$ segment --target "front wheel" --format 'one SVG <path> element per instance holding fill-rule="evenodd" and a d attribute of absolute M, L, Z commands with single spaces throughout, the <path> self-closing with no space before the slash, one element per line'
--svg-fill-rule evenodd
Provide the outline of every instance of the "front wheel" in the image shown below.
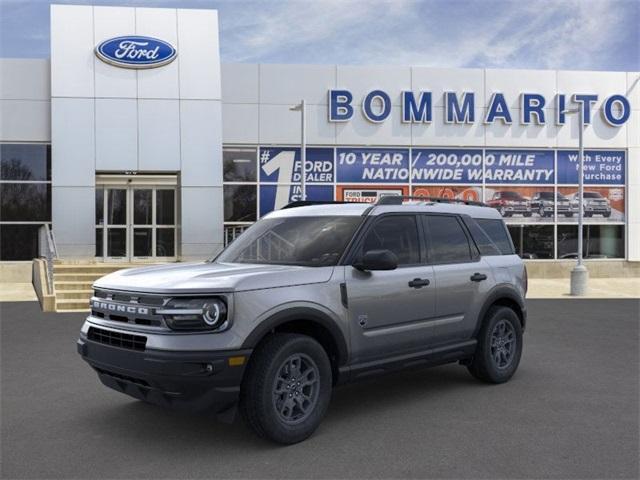
<path fill-rule="evenodd" d="M 327 354 L 320 344 L 310 337 L 303 335 L 288 333 L 277 333 L 269 337 L 260 344 L 254 353 L 241 389 L 240 402 L 240 411 L 247 424 L 260 436 L 284 444 L 293 444 L 308 438 L 317 428 L 325 414 L 329 404 L 332 387 L 332 370 Z"/>
<path fill-rule="evenodd" d="M 522 352 L 522 330 L 519 318 L 511 308 L 499 306 L 495 306 L 488 311 L 485 321 L 477 337 L 478 345 L 473 359 L 468 368 L 471 374 L 476 378 L 489 383 L 504 383 L 512 377 L 518 367 Z"/>

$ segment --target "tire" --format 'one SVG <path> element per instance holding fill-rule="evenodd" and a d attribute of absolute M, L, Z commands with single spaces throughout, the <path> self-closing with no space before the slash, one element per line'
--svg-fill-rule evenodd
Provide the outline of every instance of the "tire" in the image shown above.
<path fill-rule="evenodd" d="M 565 213 L 565 217 L 570 218 L 574 216 L 574 214 L 572 213 Z"/>
<path fill-rule="evenodd" d="M 538 211 L 539 216 L 543 218 L 547 216 L 543 206 L 541 205 L 539 208 L 539 213 Z"/>
<path fill-rule="evenodd" d="M 602 215 L 606 218 L 609 218 L 611 216 L 611 212 L 606 212 Z"/>
<path fill-rule="evenodd" d="M 489 309 L 477 338 L 478 343 L 476 352 L 472 361 L 467 368 L 473 377 L 485 382 L 499 384 L 508 381 L 514 374 L 518 367 L 522 352 L 522 331 L 520 321 L 516 313 L 508 307 L 494 306 Z M 505 363 L 506 355 L 492 349 L 492 341 L 495 333 L 504 339 L 507 335 L 500 334 L 502 324 L 506 327 L 503 332 L 510 333 L 512 340 L 509 361 Z M 499 348 L 504 347 L 508 349 L 508 345 L 503 342 L 498 342 Z"/>
<path fill-rule="evenodd" d="M 530 211 L 526 212 L 524 212 L 523 215 L 525 217 L 532 217 L 532 212 Z"/>
<path fill-rule="evenodd" d="M 290 333 L 276 333 L 266 338 L 257 348 L 253 354 L 242 384 L 239 405 L 241 414 L 247 424 L 257 435 L 281 444 L 291 444 L 300 442 L 312 435 L 325 415 L 330 401 L 332 386 L 332 370 L 328 356 L 320 344 L 311 337 Z M 316 381 L 306 386 L 300 384 L 299 379 L 307 377 Z M 293 381 L 296 370 L 303 376 Z"/>

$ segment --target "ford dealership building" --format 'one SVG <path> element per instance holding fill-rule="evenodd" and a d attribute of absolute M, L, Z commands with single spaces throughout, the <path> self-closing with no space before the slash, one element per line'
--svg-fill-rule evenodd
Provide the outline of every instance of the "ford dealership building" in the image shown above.
<path fill-rule="evenodd" d="M 217 13 L 213 10 L 131 8 L 53 5 L 51 9 L 51 60 L 0 59 L 0 155 L 0 261 L 26 261 L 39 255 L 42 225 L 51 227 L 60 259 L 106 261 L 175 261 L 207 258 L 259 217 L 301 197 L 301 113 L 290 108 L 306 101 L 306 195 L 309 200 L 375 201 L 380 195 L 408 194 L 482 200 L 498 209 L 507 221 L 518 252 L 526 259 L 546 261 L 575 258 L 577 250 L 578 108 L 583 106 L 585 125 L 585 254 L 592 260 L 615 259 L 640 262 L 640 73 L 471 69 L 381 66 L 220 64 Z"/>

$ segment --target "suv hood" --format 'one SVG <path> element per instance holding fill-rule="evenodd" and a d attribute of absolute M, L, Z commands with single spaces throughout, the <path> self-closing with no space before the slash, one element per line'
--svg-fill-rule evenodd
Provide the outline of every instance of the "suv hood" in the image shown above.
<path fill-rule="evenodd" d="M 327 282 L 332 275 L 333 267 L 311 267 L 272 265 L 213 263 L 181 263 L 126 269 L 109 274 L 96 281 L 93 287 L 108 289 L 137 292 L 160 293 L 209 293 L 242 291 Z"/>

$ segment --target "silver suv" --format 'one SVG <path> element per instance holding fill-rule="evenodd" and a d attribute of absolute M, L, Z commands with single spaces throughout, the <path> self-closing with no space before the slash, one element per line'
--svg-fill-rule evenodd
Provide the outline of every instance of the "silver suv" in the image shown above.
<path fill-rule="evenodd" d="M 376 205 L 352 204 L 292 205 L 260 219 L 213 260 L 204 263 L 176 264 L 130 269 L 111 274 L 95 282 L 90 314 L 82 327 L 77 349 L 106 386 L 147 402 L 196 410 L 212 410 L 230 420 L 238 404 L 243 418 L 257 434 L 284 444 L 300 442 L 312 434 L 326 413 L 333 386 L 375 374 L 407 367 L 460 362 L 478 379 L 494 384 L 510 380 L 520 361 L 526 317 L 525 296 L 527 285 L 526 269 L 515 251 L 500 214 L 494 209 L 472 203 L 384 196 Z"/>

